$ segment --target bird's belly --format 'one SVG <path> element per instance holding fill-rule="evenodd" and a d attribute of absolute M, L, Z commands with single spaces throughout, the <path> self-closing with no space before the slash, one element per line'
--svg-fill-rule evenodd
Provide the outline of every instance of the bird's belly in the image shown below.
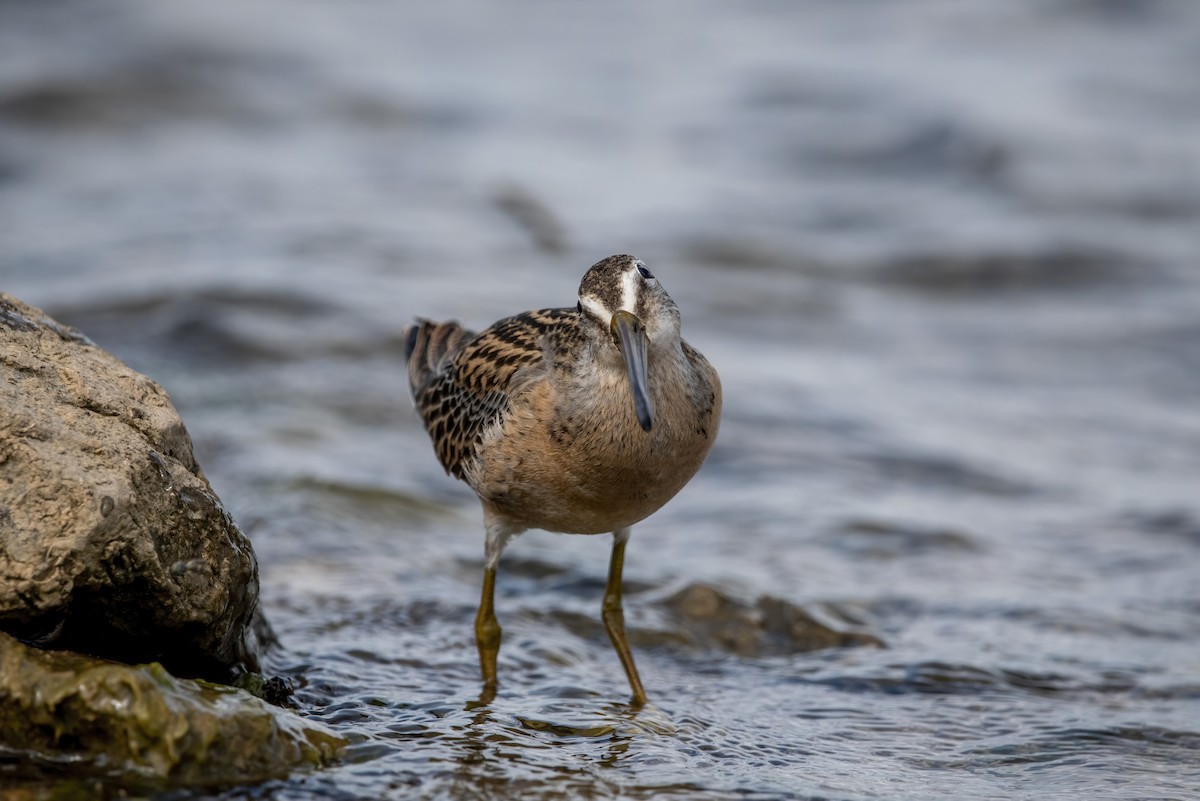
<path fill-rule="evenodd" d="M 498 436 L 490 446 L 482 448 L 469 482 L 487 505 L 519 525 L 559 532 L 589 534 L 609 532 L 635 524 L 658 510 L 687 483 L 703 463 L 711 441 L 698 435 L 682 436 L 663 430 L 646 433 L 635 427 L 624 440 L 595 437 L 585 428 L 574 434 L 552 429 L 525 430 L 519 435 Z"/>

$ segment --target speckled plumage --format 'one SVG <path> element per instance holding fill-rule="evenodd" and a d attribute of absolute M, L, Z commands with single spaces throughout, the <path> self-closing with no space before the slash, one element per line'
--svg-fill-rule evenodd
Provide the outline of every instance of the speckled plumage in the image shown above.
<path fill-rule="evenodd" d="M 704 357 L 680 338 L 678 309 L 642 262 L 630 256 L 614 256 L 595 264 L 582 278 L 577 307 L 535 310 L 507 318 L 476 335 L 456 323 L 419 322 L 407 331 L 408 370 L 415 403 L 445 471 L 471 485 L 482 501 L 488 537 L 484 595 L 476 625 L 485 681 L 494 688 L 499 629 L 491 609 L 492 581 L 506 541 L 530 527 L 580 535 L 612 532 L 616 535 L 604 616 L 639 703 L 646 699 L 624 639 L 620 602 L 621 563 L 630 527 L 659 509 L 687 483 L 703 462 L 718 432 L 721 399 L 719 378 Z"/>
<path fill-rule="evenodd" d="M 545 372 L 545 352 L 541 341 L 547 338 L 564 346 L 578 336 L 578 313 L 573 309 L 549 309 L 526 312 L 500 321 L 477 336 L 454 322 L 436 323 L 423 320 L 408 330 L 409 376 L 415 402 L 443 467 L 454 477 L 465 480 L 467 467 L 474 459 L 485 429 L 499 422 L 509 409 L 509 398 L 537 374 Z"/>

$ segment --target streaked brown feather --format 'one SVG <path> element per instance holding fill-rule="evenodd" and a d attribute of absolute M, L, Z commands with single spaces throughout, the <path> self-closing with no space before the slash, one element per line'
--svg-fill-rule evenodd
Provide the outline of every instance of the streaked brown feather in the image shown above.
<path fill-rule="evenodd" d="M 504 417 L 513 395 L 550 369 L 557 354 L 565 354 L 578 335 L 575 309 L 545 309 L 523 313 L 500 321 L 475 336 L 455 322 L 439 323 L 421 321 L 407 331 L 408 370 L 416 408 L 421 416 L 443 467 L 456 478 L 464 479 L 485 431 Z"/>

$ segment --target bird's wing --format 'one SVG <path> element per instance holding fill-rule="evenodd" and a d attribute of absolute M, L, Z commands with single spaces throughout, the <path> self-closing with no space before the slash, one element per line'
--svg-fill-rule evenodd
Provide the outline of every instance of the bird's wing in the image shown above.
<path fill-rule="evenodd" d="M 554 343 L 565 322 L 577 312 L 573 309 L 547 309 L 528 312 L 502 320 L 472 338 L 456 323 L 420 323 L 416 333 L 410 333 L 409 373 L 417 408 L 432 439 L 439 460 L 448 473 L 462 479 L 486 430 L 500 420 L 509 409 L 512 398 L 547 374 L 554 355 Z"/>

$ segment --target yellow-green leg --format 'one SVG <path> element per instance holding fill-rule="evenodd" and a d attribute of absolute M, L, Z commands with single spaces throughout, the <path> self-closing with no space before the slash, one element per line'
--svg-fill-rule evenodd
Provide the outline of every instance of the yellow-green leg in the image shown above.
<path fill-rule="evenodd" d="M 632 692 L 632 705 L 641 706 L 647 703 L 647 698 L 626 639 L 622 601 L 622 576 L 625 546 L 630 534 L 630 529 L 622 529 L 614 533 L 614 540 L 602 611 L 602 618 L 614 647 L 619 657 L 628 679 Z"/>
<path fill-rule="evenodd" d="M 485 692 L 494 693 L 497 683 L 497 663 L 502 631 L 495 614 L 493 601 L 496 573 L 496 567 L 486 567 L 485 571 L 480 605 L 475 622 L 475 632 Z"/>
<path fill-rule="evenodd" d="M 484 688 L 480 701 L 486 705 L 495 697 L 498 680 L 497 663 L 502 631 L 494 611 L 494 594 L 497 571 L 502 553 L 507 542 L 524 530 L 513 526 L 485 502 L 483 506 L 486 535 L 485 548 L 484 578 L 480 604 L 475 621 L 475 632 Z"/>

